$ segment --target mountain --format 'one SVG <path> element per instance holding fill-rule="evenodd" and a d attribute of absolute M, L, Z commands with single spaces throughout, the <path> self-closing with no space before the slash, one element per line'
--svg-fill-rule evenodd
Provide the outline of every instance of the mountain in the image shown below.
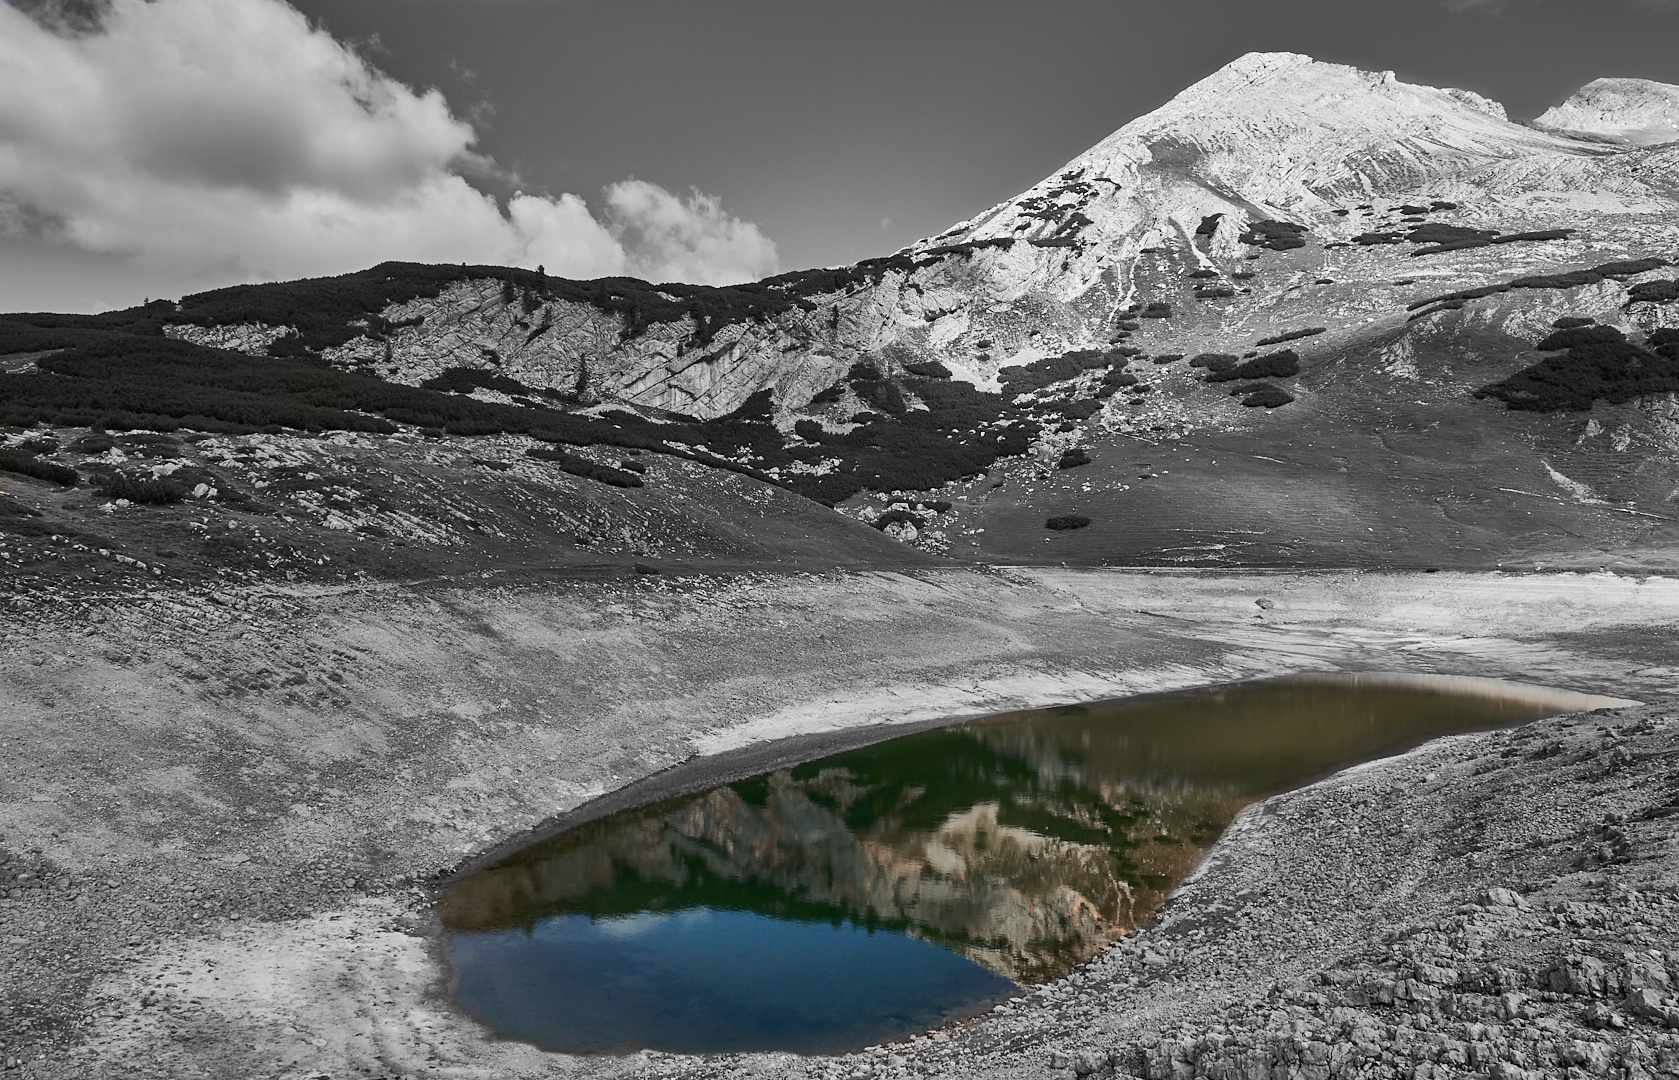
<path fill-rule="evenodd" d="M 1616 141 L 1639 145 L 1649 145 L 1679 141 L 1679 86 L 1638 79 L 1599 79 L 1587 85 L 1564 102 L 1535 118 L 1536 126 L 1572 133 L 1580 133 L 1607 137 Z"/>
<path fill-rule="evenodd" d="M 0 316 L 0 402 L 18 454 L 107 483 L 136 464 L 75 450 L 97 420 L 127 455 L 140 428 L 189 479 L 318 530 L 349 523 L 332 538 L 377 567 L 399 537 L 427 551 L 453 544 L 452 566 L 496 548 L 518 565 L 608 559 L 771 557 L 743 535 L 694 546 L 696 512 L 783 529 L 776 560 L 810 550 L 1000 561 L 1194 565 L 1673 566 L 1679 416 L 1679 141 L 1661 141 L 1676 88 L 1637 80 L 1599 80 L 1528 126 L 1483 97 L 1284 53 L 1246 55 L 1084 152 L 1028 191 L 889 256 L 722 289 L 614 279 L 580 283 L 509 268 L 385 265 L 338 278 L 231 288 L 100 316 Z M 375 497 L 367 463 L 320 468 L 327 458 L 289 432 L 356 429 L 357 460 L 404 462 Z M 437 489 L 434 536 L 396 521 L 402 491 Z M 37 533 L 89 507 L 30 492 Z M 499 493 L 467 514 L 477 530 L 448 513 L 451 485 Z M 255 442 L 297 476 L 260 477 L 240 450 Z M 543 524 L 545 499 L 566 504 L 563 523 Z M 630 450 L 661 468 L 626 469 Z M 213 433 L 191 443 L 170 430 Z"/>

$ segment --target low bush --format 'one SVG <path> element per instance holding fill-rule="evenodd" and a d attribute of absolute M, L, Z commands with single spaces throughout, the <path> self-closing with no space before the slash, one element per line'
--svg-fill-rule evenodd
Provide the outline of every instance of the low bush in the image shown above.
<path fill-rule="evenodd" d="M 1233 298 L 1236 294 L 1233 288 L 1226 286 L 1217 286 L 1200 288 L 1194 291 L 1194 298 L 1202 300 Z"/>
<path fill-rule="evenodd" d="M 1468 242 L 1489 242 L 1498 235 L 1497 231 L 1481 229 L 1435 222 L 1430 222 L 1412 226 L 1406 233 L 1406 239 L 1413 244 L 1426 244 L 1443 245 Z"/>
<path fill-rule="evenodd" d="M 1500 235 L 1492 239 L 1492 244 L 1502 244 L 1518 242 L 1532 242 L 1568 239 L 1575 230 L 1569 229 L 1546 230 L 1522 232 Z"/>
<path fill-rule="evenodd" d="M 1238 237 L 1242 244 L 1279 251 L 1302 248 L 1306 246 L 1307 226 L 1269 219 L 1250 223 L 1247 230 Z"/>
<path fill-rule="evenodd" d="M 1170 304 L 1165 302 L 1151 302 L 1140 312 L 1140 317 L 1146 319 L 1163 319 L 1172 317 L 1173 312 Z"/>
<path fill-rule="evenodd" d="M 1084 448 L 1073 448 L 1064 452 L 1058 462 L 1057 468 L 1064 470 L 1089 464 L 1092 459 Z"/>
<path fill-rule="evenodd" d="M 924 519 L 908 510 L 902 509 L 887 510 L 872 523 L 873 527 L 883 531 L 888 527 L 895 524 L 907 524 L 918 530 L 924 528 L 926 523 Z"/>
<path fill-rule="evenodd" d="M 1395 232 L 1379 231 L 1373 231 L 1356 235 L 1352 239 L 1353 243 L 1365 246 L 1369 246 L 1393 244 L 1398 244 L 1404 242 L 1401 234 Z"/>
<path fill-rule="evenodd" d="M 1294 401 L 1294 396 L 1284 389 L 1273 384 L 1266 383 L 1250 387 L 1242 398 L 1241 405 L 1245 407 L 1261 407 L 1269 409 L 1280 407 Z"/>
<path fill-rule="evenodd" d="M 1597 320 L 1589 317 L 1578 317 L 1570 316 L 1559 318 L 1553 322 L 1552 327 L 1557 330 L 1570 330 L 1593 325 Z"/>
<path fill-rule="evenodd" d="M 1047 519 L 1045 523 L 1046 530 L 1063 531 L 1085 528 L 1093 522 L 1089 517 L 1078 515 L 1069 514 L 1053 516 Z"/>
<path fill-rule="evenodd" d="M 1431 211 L 1431 207 L 1419 205 L 1406 204 L 1397 208 L 1399 213 L 1407 215 L 1425 215 Z"/>
<path fill-rule="evenodd" d="M 1152 358 L 1152 362 L 1157 365 L 1162 365 L 1169 364 L 1184 358 L 1184 354 L 1180 353 L 1168 353 L 1157 355 Z"/>
<path fill-rule="evenodd" d="M 903 369 L 907 374 L 919 377 L 930 378 L 948 379 L 952 377 L 952 371 L 938 360 L 922 362 L 913 362 L 904 364 Z"/>
<path fill-rule="evenodd" d="M 1646 395 L 1679 391 L 1679 357 L 1663 351 L 1652 353 L 1621 339 L 1582 340 L 1563 353 L 1548 357 L 1500 382 L 1479 389 L 1475 396 L 1499 398 L 1511 409 L 1542 412 L 1584 410 L 1600 399 L 1616 405 Z"/>
<path fill-rule="evenodd" d="M 178 503 L 187 497 L 189 489 L 177 482 L 164 478 L 137 477 L 119 472 L 114 472 L 96 481 L 96 488 L 111 499 L 125 499 L 131 503 L 158 505 Z"/>
<path fill-rule="evenodd" d="M 798 419 L 795 423 L 793 428 L 795 436 L 808 442 L 819 442 L 825 433 L 825 429 L 819 422 L 809 419 Z"/>
<path fill-rule="evenodd" d="M 619 462 L 618 468 L 630 472 L 641 475 L 646 473 L 647 467 L 645 463 L 631 459 L 626 459 Z"/>
<path fill-rule="evenodd" d="M 1629 290 L 1627 303 L 1642 302 L 1666 303 L 1679 300 L 1679 280 L 1657 280 L 1633 285 Z"/>
<path fill-rule="evenodd" d="M 639 475 L 610 467 L 548 447 L 531 447 L 526 450 L 526 455 L 536 459 L 552 462 L 566 473 L 621 488 L 638 488 L 643 486 L 643 481 Z"/>
<path fill-rule="evenodd" d="M 1448 211 L 1458 209 L 1458 204 L 1452 201 L 1438 200 L 1433 200 L 1430 205 L 1433 210 L 1438 211 Z"/>
<path fill-rule="evenodd" d="M 67 486 L 75 486 L 79 481 L 79 475 L 73 468 L 50 462 L 43 461 L 34 453 L 18 448 L 2 448 L 0 452 L 0 471 L 27 476 Z"/>
<path fill-rule="evenodd" d="M 1281 377 L 1290 377 L 1298 374 L 1300 370 L 1298 355 L 1291 350 L 1285 350 L 1255 358 L 1226 369 L 1210 371 L 1205 381 L 1212 383 L 1249 379 Z"/>
<path fill-rule="evenodd" d="M 1259 340 L 1256 344 L 1262 347 L 1276 345 L 1311 337 L 1327 332 L 1327 328 L 1317 327 L 1292 331 Z"/>
<path fill-rule="evenodd" d="M 841 400 L 844 396 L 845 383 L 839 383 L 817 392 L 810 400 L 810 404 L 815 405 L 825 404 Z"/>
<path fill-rule="evenodd" d="M 1534 347 L 1541 351 L 1558 351 L 1567 350 L 1582 344 L 1623 342 L 1625 338 L 1621 331 L 1613 327 L 1589 324 L 1559 330 L 1538 342 Z"/>
<path fill-rule="evenodd" d="M 1202 353 L 1191 357 L 1188 362 L 1188 366 L 1194 368 L 1204 368 L 1214 372 L 1228 370 L 1235 367 L 1240 359 L 1234 354 L 1210 353 Z"/>
<path fill-rule="evenodd" d="M 1208 237 L 1213 235 L 1224 215 L 1223 213 L 1216 213 L 1204 217 L 1199 224 L 1194 235 L 1198 237 Z"/>
<path fill-rule="evenodd" d="M 1192 279 L 1213 279 L 1221 276 L 1217 270 L 1202 268 L 1192 272 L 1187 276 Z"/>

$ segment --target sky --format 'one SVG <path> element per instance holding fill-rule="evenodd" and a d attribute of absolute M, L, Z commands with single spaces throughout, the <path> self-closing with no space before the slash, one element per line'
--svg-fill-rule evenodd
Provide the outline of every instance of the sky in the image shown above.
<path fill-rule="evenodd" d="M 1527 120 L 1598 76 L 1642 77 L 1679 85 L 1679 0 L 1031 0 L 845 0 L 133 0 L 0 0 L 0 310 L 93 311 L 245 281 L 352 272 L 386 259 L 519 265 L 577 278 L 615 274 L 719 284 L 887 253 L 1015 195 L 1124 124 L 1247 51 L 1296 51 L 1426 84 L 1475 89 Z"/>

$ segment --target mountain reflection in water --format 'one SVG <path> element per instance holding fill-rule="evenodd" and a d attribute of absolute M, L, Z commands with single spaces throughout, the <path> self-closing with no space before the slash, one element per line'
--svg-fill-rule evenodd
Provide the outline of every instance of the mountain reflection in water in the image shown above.
<path fill-rule="evenodd" d="M 779 920 L 887 929 L 941 945 L 1010 980 L 1031 983 L 1054 977 L 1149 918 L 1241 807 L 1258 797 L 1303 783 L 1338 768 L 1448 733 L 1526 721 L 1558 710 L 1540 698 L 1475 695 L 1351 678 L 1305 677 L 1004 716 L 911 735 L 594 821 L 534 845 L 452 885 L 439 901 L 451 936 L 521 930 L 529 935 L 546 921 L 579 916 L 595 920 L 699 910 L 748 912 Z"/>

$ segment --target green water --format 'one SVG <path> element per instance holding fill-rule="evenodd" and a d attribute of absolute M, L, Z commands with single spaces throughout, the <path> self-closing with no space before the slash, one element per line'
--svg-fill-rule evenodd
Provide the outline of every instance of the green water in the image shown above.
<path fill-rule="evenodd" d="M 1358 762 L 1402 750 L 1439 735 L 1518 723 L 1558 711 L 1531 698 L 1490 696 L 1340 678 L 1303 677 L 1007 715 L 901 737 L 594 821 L 528 847 L 452 885 L 439 900 L 459 1001 L 502 1034 L 562 1050 L 833 1051 L 892 1038 L 983 1009 L 1021 984 L 1054 978 L 1150 917 L 1244 804 Z"/>

